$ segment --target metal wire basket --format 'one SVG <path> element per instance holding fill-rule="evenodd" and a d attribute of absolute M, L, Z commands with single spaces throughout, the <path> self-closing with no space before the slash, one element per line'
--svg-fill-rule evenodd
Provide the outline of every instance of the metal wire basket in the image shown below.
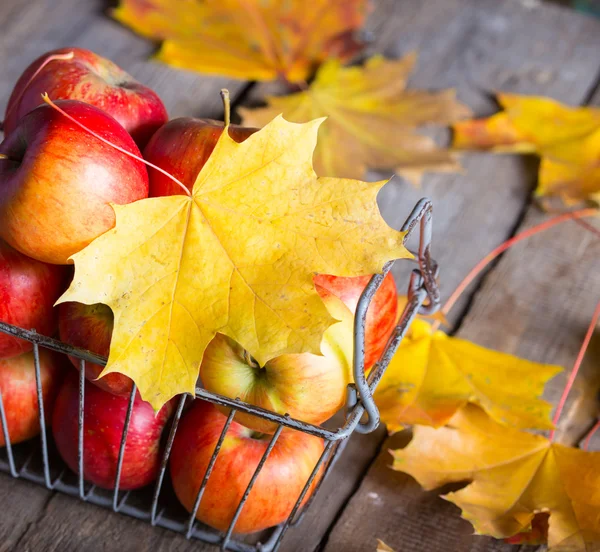
<path fill-rule="evenodd" d="M 0 469 L 16 478 L 20 477 L 81 499 L 183 534 L 188 538 L 194 538 L 220 546 L 221 550 L 270 552 L 278 549 L 288 528 L 299 523 L 353 432 L 370 433 L 379 425 L 379 413 L 373 399 L 373 393 L 416 314 L 432 314 L 439 307 L 439 294 L 436 281 L 438 268 L 430 253 L 432 230 L 432 205 L 428 199 L 422 199 L 417 204 L 401 228 L 407 232 L 405 242 L 419 225 L 419 246 L 415 256 L 418 266 L 411 274 L 408 290 L 408 301 L 384 352 L 366 378 L 364 372 L 365 321 L 369 304 L 394 262 L 387 263 L 382 273 L 372 277 L 357 305 L 354 329 L 354 383 L 349 385 L 344 423 L 335 429 L 328 429 L 276 414 L 241 401 L 214 394 L 202 388 L 196 388 L 195 397 L 231 409 L 205 473 L 191 513 L 184 512 L 173 496 L 163 497 L 168 491 L 163 484 L 170 453 L 186 400 L 195 400 L 191 395 L 182 395 L 178 403 L 164 449 L 155 487 L 120 493 L 119 488 L 126 441 L 136 393 L 135 384 L 131 392 L 120 444 L 114 490 L 108 491 L 86 483 L 83 465 L 85 389 L 85 362 L 106 365 L 105 358 L 28 330 L 0 322 L 0 331 L 33 343 L 33 348 L 41 433 L 39 443 L 34 440 L 15 446 L 11 445 L 4 406 L 0 392 L 0 419 L 6 445 L 0 461 Z M 319 437 L 325 441 L 324 449 L 286 521 L 270 530 L 262 542 L 253 544 L 233 537 L 235 524 L 260 472 L 284 427 Z M 245 491 L 227 531 L 223 533 L 202 524 L 196 520 L 196 514 L 223 441 L 236 412 L 248 413 L 274 422 L 278 426 Z M 39 353 L 41 347 L 78 358 L 80 362 L 78 428 L 78 476 L 71 472 L 53 450 L 53 444 L 48 438 L 42 393 Z M 318 479 L 309 500 L 302 504 L 317 475 Z"/>

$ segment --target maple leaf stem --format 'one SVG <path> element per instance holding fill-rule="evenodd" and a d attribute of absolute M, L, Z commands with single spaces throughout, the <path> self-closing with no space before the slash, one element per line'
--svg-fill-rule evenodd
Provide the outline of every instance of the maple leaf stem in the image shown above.
<path fill-rule="evenodd" d="M 600 301 L 599 301 L 592 316 L 587 332 L 576 359 L 564 389 L 557 406 L 553 420 L 553 424 L 556 426 L 566 402 L 568 396 L 576 378 L 590 341 L 600 316 Z M 553 441 L 556 429 L 553 429 L 550 434 L 549 439 Z"/>
<path fill-rule="evenodd" d="M 593 436 L 600 427 L 600 418 L 588 433 L 583 444 L 583 450 L 589 450 L 590 443 Z"/>
<path fill-rule="evenodd" d="M 224 110 L 224 122 L 225 128 L 229 127 L 230 125 L 231 112 L 230 97 L 229 90 L 224 88 L 220 92 L 222 98 Z"/>
<path fill-rule="evenodd" d="M 150 167 L 158 171 L 169 178 L 179 186 L 184 191 L 187 196 L 191 197 L 191 193 L 186 186 L 168 172 L 140 157 L 120 147 L 99 135 L 68 114 L 54 103 L 49 97 L 47 93 L 43 93 L 42 96 L 44 102 L 63 115 L 75 124 L 84 130 L 104 143 L 126 155 L 137 160 Z"/>
<path fill-rule="evenodd" d="M 507 240 L 498 246 L 477 263 L 459 284 L 442 308 L 441 313 L 446 316 L 463 293 L 479 274 L 492 261 L 515 244 L 564 222 L 597 215 L 600 211 L 598 208 L 586 208 L 556 216 L 526 230 Z M 436 331 L 440 325 L 440 321 L 436 321 L 432 326 L 432 331 Z"/>
<path fill-rule="evenodd" d="M 62 54 L 54 54 L 45 59 L 42 63 L 29 79 L 24 87 L 22 87 L 20 92 L 16 99 L 12 104 L 10 110 L 6 113 L 4 121 L 0 125 L 0 129 L 4 129 L 4 122 L 15 109 L 17 109 L 24 94 L 29 87 L 30 84 L 49 63 L 56 60 L 68 60 L 73 59 L 74 55 L 73 51 Z"/>

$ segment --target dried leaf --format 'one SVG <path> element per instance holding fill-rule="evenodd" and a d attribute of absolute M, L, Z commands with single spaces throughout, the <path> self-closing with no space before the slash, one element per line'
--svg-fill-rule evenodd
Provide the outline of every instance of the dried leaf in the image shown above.
<path fill-rule="evenodd" d="M 468 341 L 448 336 L 442 331 L 432 332 L 429 323 L 417 319 L 412 324 L 411 331 L 400 345 L 375 393 L 375 399 L 380 411 L 382 420 L 391 432 L 399 431 L 404 425 L 420 424 L 438 427 L 447 423 L 458 410 L 468 402 L 474 402 L 480 405 L 498 422 L 521 428 L 549 429 L 553 427 L 549 418 L 551 405 L 539 398 L 547 381 L 562 369 L 558 366 L 539 364 L 511 355 L 484 348 Z"/>
<path fill-rule="evenodd" d="M 329 58 L 336 58 L 346 62 L 364 47 L 354 35 L 363 25 L 369 7 L 368 0 L 311 0 L 309 10 L 304 0 L 222 0 L 121 0 L 119 7 L 112 12 L 115 18 L 144 36 L 164 41 L 157 58 L 176 67 L 247 80 L 272 80 L 280 77 L 295 82 L 306 80 L 320 63 Z"/>
<path fill-rule="evenodd" d="M 448 150 L 438 148 L 433 140 L 416 132 L 416 127 L 432 124 L 446 125 L 470 114 L 469 110 L 457 101 L 453 90 L 430 92 L 418 90 L 406 90 L 406 81 L 416 62 L 416 55 L 411 54 L 400 60 L 387 60 L 380 56 L 370 58 L 363 67 L 342 67 L 338 61 L 328 61 L 319 70 L 314 81 L 306 91 L 282 97 L 268 97 L 268 107 L 253 110 L 239 109 L 245 125 L 261 127 L 281 112 L 287 120 L 300 123 L 326 115 L 328 119 L 322 128 L 314 162 L 316 172 L 321 175 L 355 178 L 363 178 L 368 168 L 393 169 L 413 182 L 418 182 L 424 171 L 453 171 L 460 167 Z"/>
<path fill-rule="evenodd" d="M 379 539 L 377 539 L 377 547 L 376 552 L 395 552 L 394 550 Z"/>
<path fill-rule="evenodd" d="M 158 409 L 175 394 L 193 392 L 204 350 L 217 331 L 239 342 L 262 366 L 271 358 L 286 353 L 319 352 L 323 332 L 334 322 L 314 288 L 313 273 L 352 276 L 379 273 L 387 260 L 410 256 L 403 245 L 404 233 L 389 228 L 379 213 L 375 197 L 383 184 L 328 178 L 316 178 L 311 162 L 321 120 L 301 125 L 286 122 L 280 117 L 238 145 L 225 131 L 196 180 L 191 197 L 182 195 L 147 199 L 123 206 L 115 205 L 117 225 L 74 256 L 75 272 L 73 282 L 59 302 L 104 303 L 112 309 L 115 318 L 109 361 L 103 373 L 120 372 L 135 380 L 143 398 Z"/>
<path fill-rule="evenodd" d="M 425 489 L 430 490 L 451 482 L 470 481 L 466 487 L 443 497 L 461 508 L 463 517 L 472 523 L 477 533 L 503 539 L 530 529 L 534 515 L 541 512 L 549 513 L 548 544 L 553 552 L 592 551 L 600 548 L 600 453 L 584 451 L 552 443 L 543 436 L 530 434 L 497 424 L 475 405 L 468 405 L 454 416 L 449 426 L 437 429 L 420 426 L 415 428 L 413 439 L 405 449 L 393 451 L 394 460 L 393 469 L 411 474 Z"/>
<path fill-rule="evenodd" d="M 537 153 L 541 158 L 538 186 L 536 192 L 537 196 L 558 196 L 568 204 L 586 199 L 600 201 L 600 109 L 589 107 L 575 108 L 563 105 L 549 98 L 511 94 L 499 94 L 498 99 L 505 111 L 484 119 L 461 122 L 454 125 L 454 147 L 458 149 L 489 149 L 495 152 Z"/>

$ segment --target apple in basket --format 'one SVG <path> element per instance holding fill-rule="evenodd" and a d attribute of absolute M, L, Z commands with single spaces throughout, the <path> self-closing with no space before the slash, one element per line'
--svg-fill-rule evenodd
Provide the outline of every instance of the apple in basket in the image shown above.
<path fill-rule="evenodd" d="M 143 151 L 145 159 L 169 173 L 191 190 L 200 171 L 208 159 L 224 129 L 224 123 L 208 119 L 200 119 L 185 117 L 171 120 L 157 131 Z M 150 166 L 148 170 L 150 182 L 149 196 L 154 197 L 184 194 L 183 190 L 169 178 Z M 259 129 L 230 125 L 229 130 L 230 137 L 238 143 L 243 141 Z"/>
<path fill-rule="evenodd" d="M 83 466 L 85 479 L 100 487 L 110 489 L 114 488 L 121 438 L 129 402 L 128 397 L 111 394 L 86 381 L 85 388 L 84 427 L 84 453 Z M 124 490 L 136 489 L 152 482 L 157 476 L 161 459 L 161 437 L 173 409 L 173 400 L 167 404 L 156 414 L 149 403 L 142 401 L 138 393 L 135 400 L 126 442 L 120 482 L 120 488 Z M 78 425 L 79 381 L 73 370 L 65 379 L 57 397 L 52 417 L 53 435 L 60 455 L 72 471 L 78 472 Z"/>
<path fill-rule="evenodd" d="M 94 239 L 114 226 L 115 215 L 110 203 L 124 204 L 148 197 L 148 175 L 143 163 L 117 150 L 74 123 L 66 116 L 48 105 L 42 105 L 26 115 L 0 145 L 0 236 L 16 249 L 35 259 L 55 264 L 67 264 L 70 256 L 82 249 Z M 103 138 L 133 154 L 140 155 L 139 150 L 126 130 L 109 115 L 97 108 L 79 101 L 65 100 L 56 103 L 64 112 Z"/>
<path fill-rule="evenodd" d="M 101 304 L 87 305 L 75 302 L 68 302 L 58 305 L 58 323 L 60 340 L 76 347 L 85 349 L 104 357 L 108 358 L 113 328 L 113 313 L 108 306 Z M 106 391 L 119 395 L 129 395 L 133 384 L 131 378 L 116 372 L 110 373 L 101 378 L 99 376 L 104 367 L 94 363 L 85 361 L 86 378 L 93 384 Z M 78 370 L 80 366 L 80 360 L 73 356 L 69 356 L 72 363 Z"/>
<path fill-rule="evenodd" d="M 42 335 L 51 336 L 56 328 L 56 313 L 53 306 L 63 290 L 65 279 L 65 268 L 47 264 L 30 258 L 17 251 L 0 239 L 0 321 L 29 330 L 34 329 Z M 30 342 L 0 332 L 0 359 L 14 356 L 33 350 Z"/>
<path fill-rule="evenodd" d="M 39 410 L 36 381 L 34 358 L 33 351 L 17 356 L 0 360 L 0 390 L 5 411 L 10 441 L 13 445 L 36 436 L 40 433 Z M 46 420 L 50 421 L 52 411 L 64 374 L 65 359 L 59 354 L 40 348 L 39 353 L 42 396 Z M 5 438 L 0 425 L 0 446 L 6 446 Z"/>
<path fill-rule="evenodd" d="M 235 533 L 248 533 L 262 530 L 286 520 L 324 449 L 323 441 L 318 437 L 286 428 L 281 433 L 258 477 L 237 521 L 235 528 Z M 234 419 L 229 428 L 207 484 L 196 517 L 204 523 L 223 531 L 227 529 L 250 480 L 269 444 L 271 436 L 257 433 L 238 423 Z M 227 418 L 210 403 L 196 399 L 181 419 L 174 441 L 170 459 L 170 473 L 176 495 L 186 509 L 191 511 L 209 462 Z M 304 500 L 308 499 L 320 475 L 318 474 Z"/>
<path fill-rule="evenodd" d="M 325 331 L 321 344 L 322 355 L 307 353 L 281 355 L 270 360 L 261 367 L 238 343 L 226 336 L 219 334 L 212 340 L 205 351 L 200 370 L 200 379 L 207 390 L 232 398 L 237 398 L 265 409 L 313 424 L 321 424 L 346 404 L 347 386 L 352 380 L 353 317 L 350 311 L 337 297 L 324 291 L 322 296 L 330 314 L 339 321 Z M 277 427 L 276 423 L 240 412 L 236 416 L 237 421 L 256 431 L 273 434 Z M 225 413 L 229 409 L 221 408 Z"/>
<path fill-rule="evenodd" d="M 155 92 L 140 83 L 111 61 L 93 52 L 80 48 L 63 48 L 45 53 L 29 65 L 15 85 L 7 105 L 4 126 L 5 133 L 10 134 L 17 126 L 21 118 L 42 103 L 41 95 L 46 92 L 52 100 L 79 100 L 98 107 L 116 119 L 131 135 L 140 148 L 144 147 L 154 132 L 168 120 L 167 112 L 161 100 Z"/>
<path fill-rule="evenodd" d="M 368 370 L 382 355 L 397 323 L 398 311 L 398 298 L 396 286 L 392 274 L 388 273 L 372 299 L 367 312 L 365 327 L 365 353 L 364 366 Z M 320 295 L 325 290 L 342 300 L 354 315 L 361 295 L 372 276 L 344 277 L 320 274 L 314 277 L 315 286 Z"/>

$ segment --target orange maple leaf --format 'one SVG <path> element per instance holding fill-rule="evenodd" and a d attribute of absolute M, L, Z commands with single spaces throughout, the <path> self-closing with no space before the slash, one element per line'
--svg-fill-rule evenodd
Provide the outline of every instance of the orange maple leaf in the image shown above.
<path fill-rule="evenodd" d="M 541 158 L 537 191 L 537 196 L 559 196 L 566 204 L 588 199 L 600 201 L 600 109 L 589 107 L 568 107 L 548 98 L 500 93 L 497 98 L 505 110 L 488 118 L 460 122 L 455 124 L 453 146 L 458 149 L 488 149 L 495 152 L 537 153 Z"/>
<path fill-rule="evenodd" d="M 163 41 L 157 58 L 173 66 L 248 80 L 272 80 L 280 77 L 292 82 L 305 81 L 320 63 L 330 58 L 347 61 L 362 49 L 362 43 L 354 36 L 364 23 L 369 5 L 367 0 L 313 0 L 308 4 L 302 0 L 192 0 L 121 0 L 120 6 L 112 12 L 115 18 L 145 36 Z"/>
<path fill-rule="evenodd" d="M 549 513 L 547 541 L 552 552 L 567 552 L 600 550 L 600 452 L 589 452 L 553 443 L 543 436 L 530 434 L 496 423 L 477 406 L 468 405 L 455 415 L 448 426 L 436 429 L 423 426 L 415 426 L 413 439 L 405 449 L 391 451 L 394 458 L 393 469 L 410 474 L 426 489 L 430 490 L 451 482 L 470 481 L 468 485 L 460 490 L 442 496 L 462 509 L 462 516 L 472 523 L 477 533 L 502 538 L 533 530 L 532 523 L 537 513 Z"/>

